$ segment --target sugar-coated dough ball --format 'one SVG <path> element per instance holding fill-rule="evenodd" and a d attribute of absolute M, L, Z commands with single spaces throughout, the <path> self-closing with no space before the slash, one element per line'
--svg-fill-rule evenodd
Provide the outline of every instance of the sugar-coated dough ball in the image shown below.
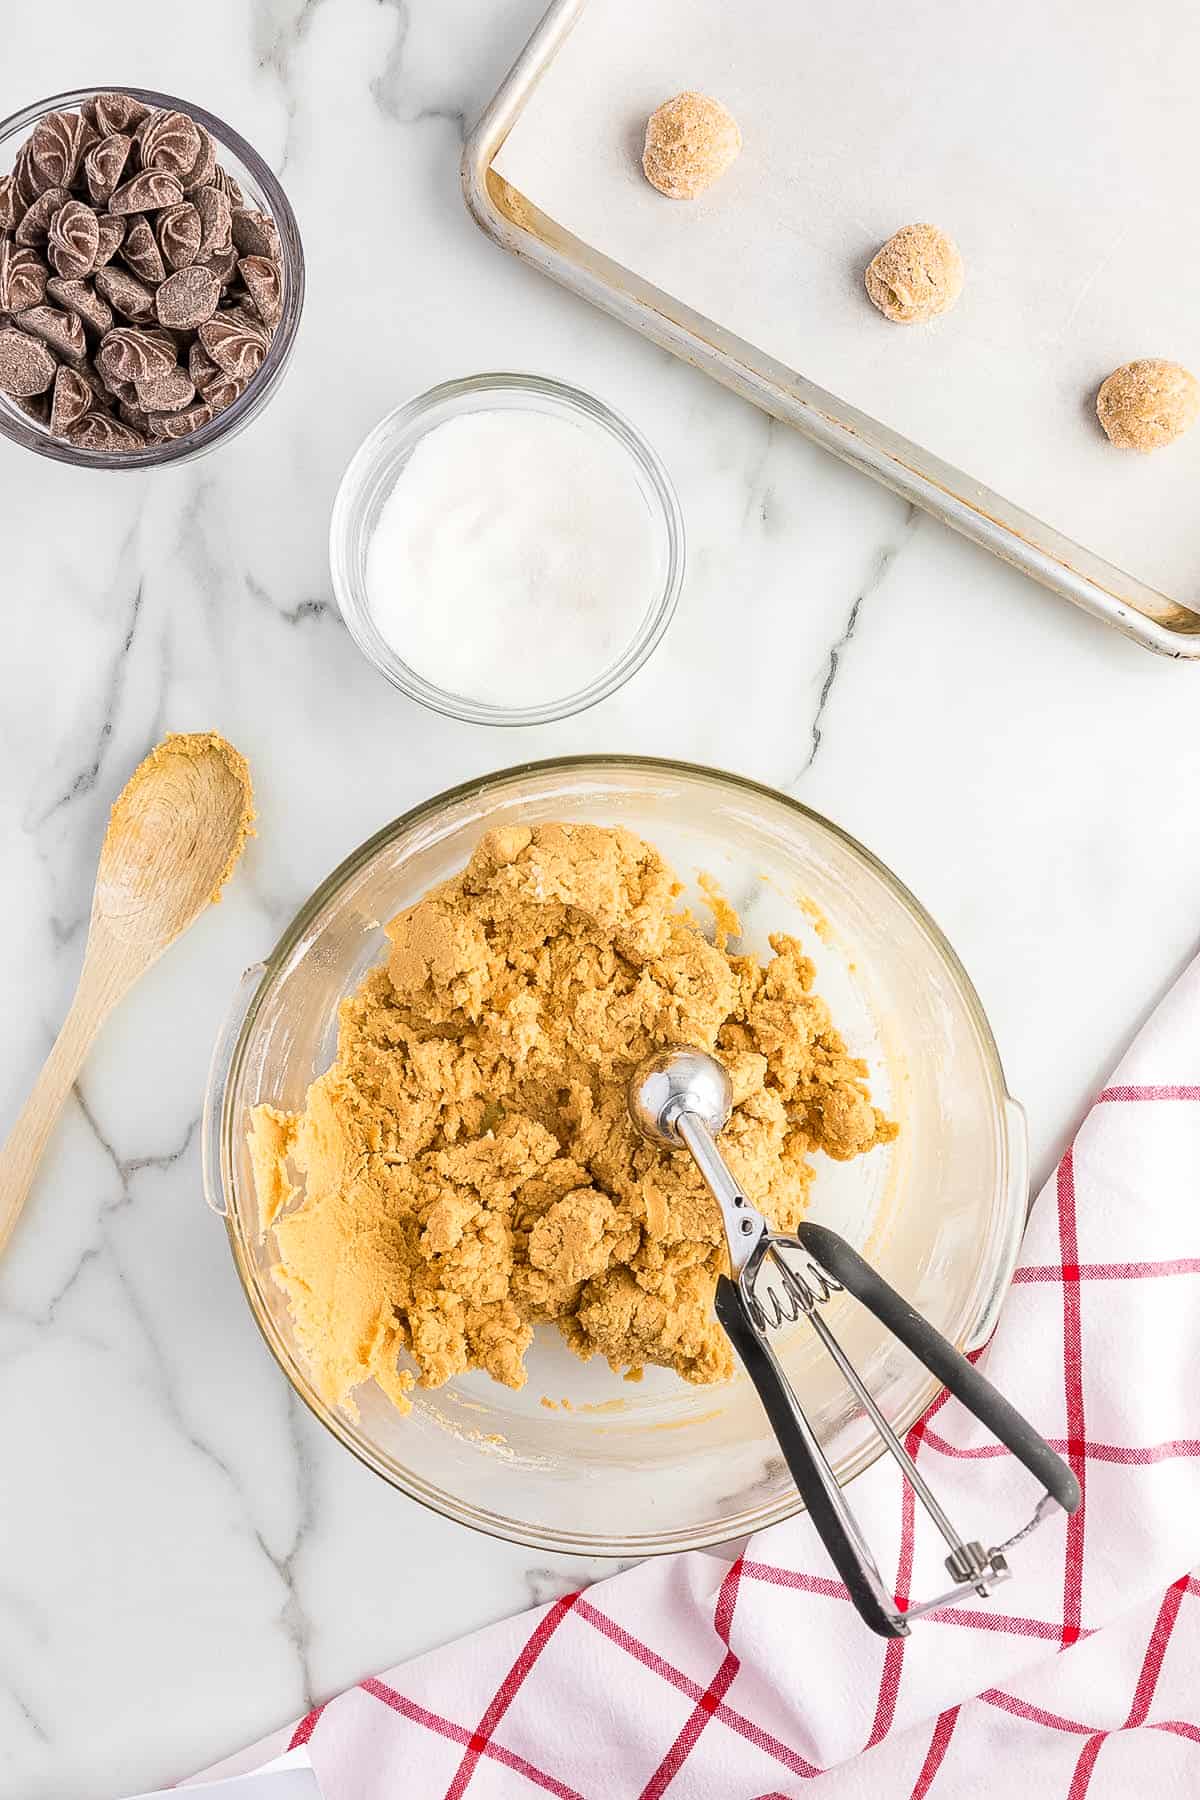
<path fill-rule="evenodd" d="M 642 165 L 647 179 L 659 192 L 673 199 L 693 199 L 711 186 L 730 166 L 743 147 L 740 128 L 728 109 L 717 100 L 695 91 L 684 91 L 658 108 L 649 118 L 646 128 Z"/>
<path fill-rule="evenodd" d="M 1188 431 L 1200 415 L 1200 384 L 1190 371 L 1174 362 L 1153 358 L 1133 361 L 1115 370 L 1102 384 L 1097 395 L 1097 415 L 1105 433 L 1115 446 L 1145 453 L 1171 443 Z"/>
<path fill-rule="evenodd" d="M 865 286 L 872 303 L 891 321 L 907 324 L 926 321 L 948 311 L 957 301 L 964 283 L 964 265 L 957 245 L 945 232 L 925 222 L 901 227 L 879 250 L 865 271 Z"/>

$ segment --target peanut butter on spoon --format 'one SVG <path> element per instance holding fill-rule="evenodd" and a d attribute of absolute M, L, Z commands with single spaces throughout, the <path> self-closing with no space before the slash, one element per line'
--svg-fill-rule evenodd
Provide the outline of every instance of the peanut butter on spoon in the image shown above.
<path fill-rule="evenodd" d="M 136 769 L 114 806 L 101 851 L 84 960 L 75 996 L 54 1046 L 0 1155 L 0 1251 L 5 1247 L 20 1214 L 54 1124 L 92 1042 L 109 1013 L 136 981 L 220 894 L 242 850 L 254 818 L 252 787 L 246 759 L 215 732 L 167 736 Z"/>

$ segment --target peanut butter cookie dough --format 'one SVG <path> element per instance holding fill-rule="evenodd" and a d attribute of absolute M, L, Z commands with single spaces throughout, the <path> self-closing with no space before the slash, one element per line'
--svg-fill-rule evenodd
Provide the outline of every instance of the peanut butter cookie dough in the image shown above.
<path fill-rule="evenodd" d="M 740 153 L 743 138 L 736 119 L 720 101 L 695 91 L 684 91 L 656 109 L 647 122 L 643 152 L 643 172 L 652 186 L 669 198 L 687 200 L 696 198 L 722 176 Z"/>
<path fill-rule="evenodd" d="M 730 1374 L 731 1350 L 711 1311 L 715 1281 L 726 1260 L 719 1214 L 689 1160 L 645 1144 L 626 1117 L 625 1083 L 631 1067 L 656 1048 L 685 1041 L 719 1053 L 731 1074 L 736 1105 L 722 1144 L 736 1177 L 778 1227 L 793 1227 L 806 1208 L 815 1151 L 848 1160 L 895 1136 L 896 1128 L 870 1103 L 864 1064 L 850 1056 L 813 984 L 814 968 L 792 937 L 775 936 L 767 964 L 725 951 L 726 915 L 712 944 L 677 903 L 681 887 L 657 851 L 626 830 L 561 824 L 490 831 L 462 872 L 389 924 L 390 956 L 343 1005 L 337 1059 L 294 1115 L 258 1106 L 250 1138 L 263 1233 L 273 1231 L 281 1283 L 318 1391 L 353 1412 L 353 1390 L 373 1378 L 402 1411 L 414 1381 L 432 1388 L 471 1368 L 519 1388 L 535 1322 L 552 1320 L 580 1358 L 603 1354 L 615 1370 L 656 1362 L 699 1384 Z"/>
<path fill-rule="evenodd" d="M 1200 413 L 1200 384 L 1189 370 L 1174 362 L 1154 358 L 1137 360 L 1115 370 L 1102 384 L 1097 395 L 1097 415 L 1105 434 L 1116 447 L 1145 453 L 1172 443 L 1193 427 Z"/>
<path fill-rule="evenodd" d="M 964 282 L 964 266 L 960 251 L 952 238 L 931 223 L 917 223 L 900 228 L 879 250 L 865 271 L 865 286 L 872 303 L 890 321 L 907 324 L 924 322 L 948 311 L 958 301 Z"/>

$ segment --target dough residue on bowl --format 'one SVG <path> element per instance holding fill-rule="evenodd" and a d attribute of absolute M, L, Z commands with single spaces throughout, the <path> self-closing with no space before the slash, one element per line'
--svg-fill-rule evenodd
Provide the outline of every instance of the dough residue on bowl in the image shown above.
<path fill-rule="evenodd" d="M 481 839 L 465 870 L 390 922 L 390 955 L 342 1005 L 337 1058 L 293 1115 L 263 1104 L 253 1112 L 250 1143 L 262 1232 L 275 1234 L 276 1268 L 314 1384 L 325 1401 L 354 1410 L 353 1390 L 373 1379 L 401 1410 L 415 1381 L 433 1388 L 472 1368 L 519 1388 L 535 1323 L 551 1320 L 581 1359 L 601 1353 L 616 1370 L 654 1362 L 700 1384 L 731 1373 L 731 1349 L 711 1310 L 716 1279 L 727 1264 L 720 1215 L 689 1159 L 646 1144 L 628 1120 L 625 1083 L 632 1068 L 654 1050 L 684 1042 L 718 1053 L 732 1077 L 735 1106 L 721 1143 L 737 1179 L 778 1228 L 793 1228 L 806 1208 L 816 1151 L 844 1161 L 892 1139 L 897 1129 L 870 1101 L 864 1064 L 850 1055 L 813 983 L 815 970 L 796 939 L 777 934 L 767 963 L 714 946 L 677 902 L 682 889 L 658 851 L 628 831 L 577 823 L 494 829 Z"/>

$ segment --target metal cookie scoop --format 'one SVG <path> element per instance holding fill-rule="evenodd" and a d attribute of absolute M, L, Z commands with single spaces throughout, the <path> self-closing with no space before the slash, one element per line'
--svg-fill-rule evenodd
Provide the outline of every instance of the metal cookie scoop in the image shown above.
<path fill-rule="evenodd" d="M 659 1053 L 636 1069 L 629 1084 L 628 1101 L 632 1121 L 647 1139 L 669 1150 L 687 1149 L 722 1211 L 732 1277 L 719 1276 L 714 1308 L 754 1384 L 798 1490 L 862 1619 L 881 1636 L 907 1636 L 911 1620 L 973 1594 L 986 1599 L 1009 1574 L 1006 1552 L 1058 1508 L 1074 1513 L 1082 1498 L 1076 1477 L 1037 1432 L 958 1351 L 915 1311 L 836 1233 L 814 1224 L 801 1224 L 794 1237 L 774 1233 L 736 1183 L 715 1142 L 732 1112 L 732 1091 L 727 1073 L 715 1056 L 683 1046 Z M 833 1291 L 848 1291 L 871 1311 L 1042 1483 L 1045 1491 L 1027 1525 L 991 1549 L 960 1536 L 817 1308 Z M 950 1549 L 944 1563 L 955 1585 L 928 1601 L 897 1608 L 807 1417 L 769 1341 L 769 1331 L 802 1316 L 806 1316 Z M 809 1258 L 802 1272 L 784 1260 L 785 1248 Z"/>

